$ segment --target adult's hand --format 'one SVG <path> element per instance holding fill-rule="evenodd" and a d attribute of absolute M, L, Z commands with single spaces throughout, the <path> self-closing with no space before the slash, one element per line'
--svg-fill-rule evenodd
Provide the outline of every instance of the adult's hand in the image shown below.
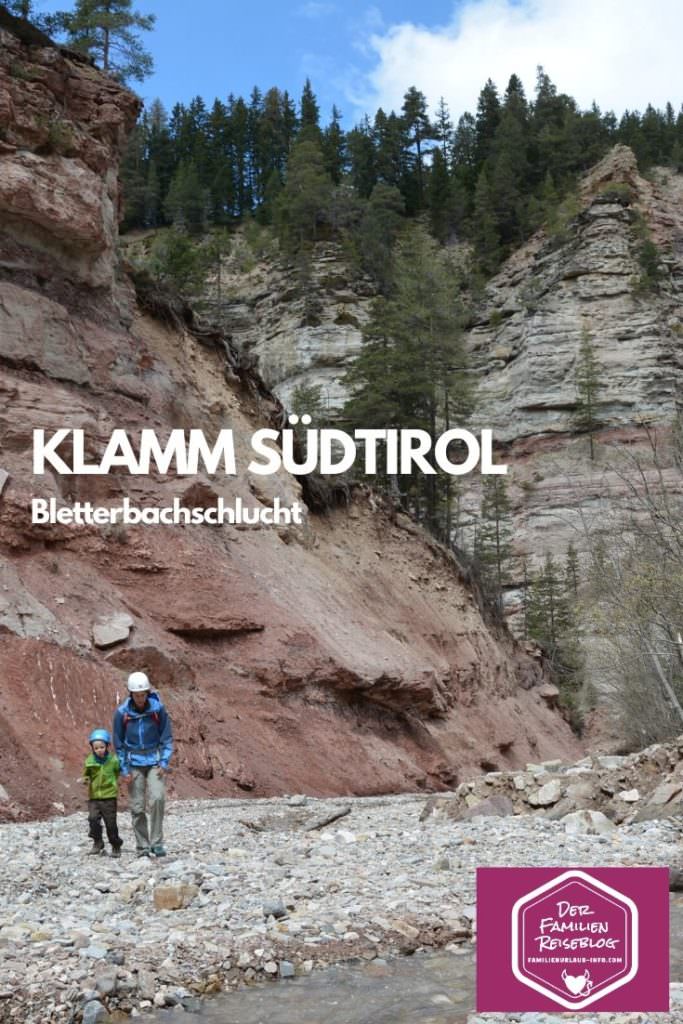
<path fill-rule="evenodd" d="M 120 778 L 123 782 L 129 785 L 132 781 L 132 777 L 129 773 L 125 775 L 121 775 Z"/>
<path fill-rule="evenodd" d="M 160 776 L 164 776 L 168 772 L 168 768 L 158 765 L 157 770 Z"/>

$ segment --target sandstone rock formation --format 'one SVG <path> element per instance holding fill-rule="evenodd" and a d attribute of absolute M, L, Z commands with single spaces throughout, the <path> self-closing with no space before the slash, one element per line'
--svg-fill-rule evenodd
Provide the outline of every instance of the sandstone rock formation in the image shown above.
<path fill-rule="evenodd" d="M 341 380 L 362 347 L 362 327 L 369 319 L 371 301 L 375 291 L 372 281 L 353 279 L 338 244 L 322 242 L 316 246 L 308 282 L 302 282 L 298 269 L 267 257 L 251 266 L 245 253 L 246 244 L 238 238 L 235 250 L 222 266 L 220 288 L 215 276 L 208 281 L 212 315 L 231 336 L 237 348 L 251 359 L 268 386 L 289 409 L 296 387 L 319 388 L 325 413 L 334 415 L 344 403 L 347 392 Z M 312 294 L 315 308 L 310 308 Z"/>
<path fill-rule="evenodd" d="M 125 494 L 137 505 L 206 504 L 221 498 L 256 506 L 303 499 L 299 481 L 283 473 L 257 479 L 246 472 L 248 439 L 256 427 L 281 419 L 282 409 L 255 374 L 236 374 L 226 338 L 161 324 L 135 306 L 132 287 L 115 269 L 116 157 L 137 108 L 136 99 L 91 68 L 52 48 L 29 47 L 2 33 L 0 99 L 8 125 L 0 158 L 0 457 L 4 485 L 0 502 L 0 676 L 3 685 L 0 712 L 0 817 L 74 809 L 83 796 L 77 777 L 89 729 L 108 724 L 131 669 L 147 670 L 172 712 L 178 749 L 170 787 L 175 796 L 283 793 L 374 793 L 418 788 L 443 789 L 487 766 L 513 767 L 533 758 L 578 755 L 579 744 L 544 696 L 540 667 L 502 632 L 486 625 L 454 559 L 407 522 L 359 491 L 349 506 L 306 515 L 304 525 L 280 528 L 33 525 L 29 514 L 32 496 L 116 506 Z M 192 479 L 170 476 L 32 474 L 32 430 L 83 427 L 90 459 L 101 453 L 113 429 L 154 428 L 164 437 L 172 427 L 202 428 L 209 439 L 226 426 L 236 436 L 238 475 Z M 55 147 L 42 129 L 57 113 L 71 133 Z"/>
<path fill-rule="evenodd" d="M 51 257 L 76 280 L 97 287 L 111 288 L 118 230 L 119 197 L 117 170 L 119 157 L 140 106 L 139 99 L 85 62 L 78 62 L 55 47 L 28 46 L 6 30 L 0 28 L 0 207 L 4 234 Z"/>

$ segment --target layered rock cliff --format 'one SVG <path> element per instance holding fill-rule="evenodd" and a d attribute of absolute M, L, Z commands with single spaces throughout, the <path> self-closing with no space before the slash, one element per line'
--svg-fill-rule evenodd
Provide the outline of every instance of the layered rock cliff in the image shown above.
<path fill-rule="evenodd" d="M 479 383 L 478 424 L 491 426 L 498 441 L 505 444 L 512 469 L 516 550 L 536 561 L 547 551 L 563 555 L 570 540 L 581 549 L 586 527 L 601 519 L 624 490 L 623 473 L 634 473 L 633 462 L 624 470 L 623 450 L 641 459 L 646 478 L 656 479 L 649 451 L 654 434 L 665 435 L 680 410 L 683 363 L 681 300 L 683 277 L 683 175 L 657 168 L 648 180 L 639 174 L 632 150 L 618 145 L 581 181 L 576 215 L 556 234 L 542 230 L 512 256 L 488 286 L 486 302 L 468 340 Z M 595 457 L 591 459 L 588 437 L 576 433 L 577 382 L 576 369 L 582 335 L 588 335 L 601 368 L 596 412 Z M 655 287 L 644 280 L 640 254 L 644 239 L 650 239 L 659 250 L 661 276 Z M 667 485 L 681 491 L 680 474 L 672 473 Z"/>
<path fill-rule="evenodd" d="M 581 555 L 598 531 L 614 531 L 613 513 L 630 500 L 630 489 L 665 486 L 671 495 L 683 496 L 683 474 L 666 447 L 674 421 L 680 421 L 683 368 L 681 295 L 683 284 L 683 175 L 660 167 L 643 176 L 630 149 L 617 145 L 580 182 L 576 194 L 554 226 L 546 226 L 513 253 L 488 285 L 465 337 L 478 394 L 473 428 L 492 427 L 500 455 L 508 464 L 513 523 L 513 552 L 504 599 L 512 630 L 521 631 L 524 564 L 534 572 L 548 552 L 563 561 L 570 541 Z M 227 266 L 226 295 L 219 305 L 236 344 L 254 356 L 260 369 L 285 403 L 297 385 L 320 385 L 324 405 L 332 412 L 344 403 L 343 374 L 361 345 L 371 297 L 366 287 L 354 288 L 339 249 L 320 246 L 311 271 L 321 300 L 315 323 L 305 321 L 305 294 L 296 288 L 296 272 L 283 272 L 273 260 L 262 260 L 245 275 Z M 593 452 L 588 437 L 577 430 L 577 365 L 583 337 L 588 337 L 600 367 Z M 477 478 L 469 477 L 462 497 L 458 544 L 470 548 L 481 501 Z M 591 609 L 583 618 L 587 676 L 594 696 L 603 688 L 601 661 L 591 639 Z M 643 258 L 645 243 L 659 264 L 656 276 Z M 256 327 L 262 316 L 268 328 L 263 336 Z M 619 744 L 618 733 L 607 742 Z"/>
<path fill-rule="evenodd" d="M 26 45 L 4 30 L 0 36 L 0 107 L 4 129 L 0 153 L 0 469 L 0 816 L 18 816 L 74 807 L 82 797 L 76 780 L 91 727 L 108 724 L 130 669 L 147 670 L 172 712 L 178 749 L 171 786 L 176 795 L 272 794 L 302 790 L 320 794 L 444 788 L 487 767 L 515 767 L 531 759 L 578 754 L 577 742 L 555 710 L 538 665 L 504 634 L 487 626 L 452 557 L 408 522 L 360 491 L 347 506 L 305 516 L 304 524 L 285 528 L 37 526 L 30 522 L 31 497 L 116 505 L 127 494 L 138 505 L 213 504 L 219 497 L 256 506 L 303 499 L 300 483 L 285 473 L 256 478 L 246 473 L 246 447 L 253 430 L 281 416 L 281 408 L 256 375 L 238 370 L 229 342 L 217 333 L 201 336 L 177 318 L 165 326 L 136 305 L 132 286 L 116 265 L 117 157 L 138 107 L 135 97 L 58 48 Z M 201 428 L 209 438 L 226 426 L 237 438 L 238 475 L 209 477 L 32 474 L 32 430 L 85 429 L 88 457 L 97 458 L 114 427 L 135 435 L 142 429 Z"/>
<path fill-rule="evenodd" d="M 620 450 L 643 457 L 646 466 L 653 429 L 664 435 L 679 411 L 683 362 L 681 299 L 683 279 L 683 175 L 656 168 L 647 179 L 639 173 L 632 150 L 618 145 L 581 181 L 572 213 L 560 227 L 542 229 L 510 257 L 488 285 L 466 338 L 478 396 L 473 428 L 490 427 L 509 465 L 516 554 L 537 565 L 547 551 L 563 556 L 569 540 L 581 549 L 584 529 L 624 487 L 619 474 Z M 353 287 L 339 248 L 320 246 L 311 270 L 320 300 L 316 323 L 305 323 L 305 294 L 296 288 L 296 275 L 265 259 L 242 275 L 227 265 L 223 299 L 217 304 L 237 346 L 253 355 L 261 372 L 285 403 L 299 384 L 320 386 L 324 404 L 333 412 L 344 402 L 343 374 L 361 346 L 371 298 L 367 286 Z M 577 359 L 583 335 L 588 335 L 601 368 L 596 415 L 595 458 L 591 460 L 588 439 L 576 432 Z M 642 245 L 648 239 L 657 246 L 661 274 L 656 282 L 643 280 Z M 476 480 L 470 477 L 462 501 L 466 519 L 477 518 L 479 499 Z M 518 583 L 511 582 L 508 606 L 515 609 Z M 683 482 L 671 475 L 670 487 L 681 491 Z M 466 531 L 458 538 L 465 546 L 472 541 Z"/>

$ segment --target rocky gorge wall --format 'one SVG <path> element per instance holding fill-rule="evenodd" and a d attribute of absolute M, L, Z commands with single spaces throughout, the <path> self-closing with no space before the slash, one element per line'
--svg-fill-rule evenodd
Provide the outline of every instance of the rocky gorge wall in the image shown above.
<path fill-rule="evenodd" d="M 476 423 L 492 427 L 512 466 L 516 550 L 537 562 L 547 550 L 562 557 L 570 540 L 581 550 L 586 527 L 603 518 L 624 492 L 624 473 L 634 473 L 634 457 L 642 461 L 645 480 L 655 481 L 650 452 L 652 436 L 665 437 L 679 411 L 683 373 L 681 290 L 683 282 L 683 175 L 657 168 L 648 179 L 639 174 L 633 152 L 618 145 L 583 179 L 579 191 L 577 216 L 557 234 L 540 232 L 514 254 L 488 286 L 485 304 L 467 339 L 480 387 Z M 576 366 L 582 335 L 588 334 L 601 369 L 596 413 L 595 458 L 591 461 L 589 439 L 577 433 L 574 419 L 577 401 Z M 659 250 L 662 275 L 656 287 L 643 286 L 639 251 L 644 238 L 650 238 Z M 669 489 L 683 494 L 681 475 L 665 467 Z"/>
<path fill-rule="evenodd" d="M 73 280 L 95 287 L 110 288 L 113 283 L 119 215 L 118 161 L 141 104 L 138 98 L 92 67 L 88 62 L 53 46 L 28 46 L 6 29 L 0 28 L 0 202 L 3 236 L 31 249 L 33 267 L 39 254 L 51 260 Z"/>
<path fill-rule="evenodd" d="M 662 481 L 670 494 L 683 498 L 683 474 L 665 451 L 673 422 L 680 415 L 683 374 L 683 174 L 656 167 L 645 177 L 639 172 L 633 151 L 617 145 L 579 182 L 573 210 L 562 222 L 538 231 L 508 259 L 488 283 L 465 336 L 478 396 L 472 428 L 492 427 L 500 461 L 508 462 L 513 528 L 513 560 L 504 598 L 512 629 L 521 631 L 524 562 L 532 573 L 549 552 L 563 562 L 570 541 L 581 555 L 595 531 L 613 532 L 615 512 L 631 499 L 635 479 L 641 491 Z M 322 246 L 312 268 L 322 301 L 317 324 L 304 323 L 304 295 L 295 303 L 284 301 L 295 289 L 295 273 L 288 276 L 271 261 L 262 260 L 246 274 L 228 272 L 222 316 L 237 346 L 245 348 L 285 404 L 298 384 L 320 386 L 323 403 L 334 413 L 344 402 L 343 375 L 361 346 L 371 298 L 365 285 L 354 290 L 340 250 Z M 596 414 L 595 457 L 591 458 L 589 437 L 576 431 L 577 363 L 582 337 L 588 335 L 601 368 Z M 461 525 L 455 540 L 470 551 L 480 502 L 478 479 L 468 477 L 461 498 Z M 590 611 L 585 617 L 586 676 L 595 695 L 605 689 L 600 651 L 590 638 Z M 658 281 L 648 280 L 640 256 L 646 240 L 654 242 L 660 263 Z M 254 328 L 262 314 L 267 318 L 267 340 Z M 659 467 L 654 466 L 652 444 L 657 444 Z"/>
<path fill-rule="evenodd" d="M 531 759 L 578 756 L 580 746 L 557 711 L 538 664 L 504 633 L 487 626 L 454 560 L 408 521 L 360 490 L 349 503 L 288 528 L 35 526 L 29 521 L 32 496 L 115 505 L 126 495 L 139 505 L 214 504 L 219 497 L 256 506 L 303 499 L 299 481 L 287 475 L 207 477 L 31 474 L 33 429 L 84 428 L 89 458 L 100 455 L 112 430 L 201 428 L 209 438 L 225 427 L 234 431 L 240 468 L 253 430 L 280 417 L 283 410 L 255 374 L 240 371 L 229 341 L 215 332 L 202 338 L 180 320 L 164 325 L 137 306 L 132 285 L 117 265 L 117 160 L 138 108 L 136 97 L 57 47 L 29 45 L 1 30 L 0 51 L 0 537 L 0 817 L 11 818 L 77 808 L 83 796 L 77 777 L 91 727 L 108 724 L 131 669 L 147 670 L 173 715 L 177 745 L 170 791 L 177 796 L 368 793 L 445 788 L 488 767 L 513 768 Z"/>

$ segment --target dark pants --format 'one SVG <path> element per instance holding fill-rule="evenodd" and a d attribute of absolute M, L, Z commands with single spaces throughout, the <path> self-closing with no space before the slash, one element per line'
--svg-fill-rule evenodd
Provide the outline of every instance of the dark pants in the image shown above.
<path fill-rule="evenodd" d="M 107 837 L 113 849 L 119 849 L 123 845 L 117 827 L 117 799 L 113 798 L 88 800 L 89 816 L 89 835 L 97 845 L 102 844 L 102 819 L 106 829 Z"/>

